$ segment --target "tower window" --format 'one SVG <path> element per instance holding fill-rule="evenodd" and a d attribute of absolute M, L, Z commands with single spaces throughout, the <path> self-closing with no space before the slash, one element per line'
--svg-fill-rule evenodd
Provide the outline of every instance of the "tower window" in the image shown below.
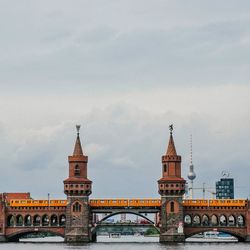
<path fill-rule="evenodd" d="M 172 200 L 170 203 L 170 212 L 174 212 L 174 202 Z"/>
<path fill-rule="evenodd" d="M 75 176 L 80 176 L 80 170 L 79 165 L 76 165 L 74 171 Z"/>
<path fill-rule="evenodd" d="M 73 212 L 81 212 L 81 204 L 78 202 L 76 202 L 73 206 Z"/>
<path fill-rule="evenodd" d="M 167 172 L 167 164 L 164 164 L 163 167 L 163 171 L 166 172 Z"/>

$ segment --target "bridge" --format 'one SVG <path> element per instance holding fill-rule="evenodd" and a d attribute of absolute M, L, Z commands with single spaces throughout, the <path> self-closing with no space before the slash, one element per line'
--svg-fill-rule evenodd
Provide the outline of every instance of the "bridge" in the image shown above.
<path fill-rule="evenodd" d="M 0 194 L 0 241 L 17 241 L 26 234 L 33 233 L 50 233 L 64 237 L 65 242 L 86 242 L 95 241 L 97 229 L 103 226 L 102 230 L 107 230 L 111 225 L 105 222 L 108 218 L 118 214 L 127 213 L 134 214 L 142 217 L 148 221 L 149 225 L 156 227 L 160 234 L 160 242 L 181 242 L 192 235 L 203 232 L 213 230 L 230 233 L 241 241 L 250 241 L 250 202 L 244 199 L 232 200 L 198 200 L 200 199 L 186 200 L 182 198 L 185 191 L 185 181 L 181 176 L 181 156 L 177 155 L 172 133 L 172 126 L 170 132 L 170 136 L 167 151 L 162 157 L 162 176 L 158 181 L 158 188 L 161 198 L 135 199 L 118 198 L 116 199 L 88 199 L 92 192 L 92 181 L 87 178 L 87 169 L 88 157 L 83 154 L 82 146 L 80 140 L 79 131 L 80 127 L 77 125 L 77 135 L 73 155 L 68 157 L 69 165 L 69 174 L 68 178 L 64 180 L 64 192 L 67 196 L 67 200 L 33 200 L 29 193 L 4 193 Z M 150 220 L 143 214 L 152 213 L 157 215 L 158 220 L 155 222 Z M 96 222 L 96 214 L 105 213 L 107 215 L 101 220 Z M 126 224 L 118 223 L 117 226 L 137 226 L 132 223 Z"/>

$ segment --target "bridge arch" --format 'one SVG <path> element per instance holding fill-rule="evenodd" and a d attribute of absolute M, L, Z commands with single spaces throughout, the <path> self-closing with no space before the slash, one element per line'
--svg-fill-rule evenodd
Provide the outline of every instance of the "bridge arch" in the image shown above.
<path fill-rule="evenodd" d="M 15 242 L 20 240 L 19 239 L 28 234 L 33 233 L 50 233 L 56 236 L 60 236 L 60 237 L 64 238 L 64 232 L 60 232 L 57 230 L 50 229 L 46 228 L 35 228 L 38 230 L 34 231 L 34 229 L 29 228 L 27 229 L 22 229 L 18 230 L 11 234 L 7 235 L 8 242 L 9 241 Z"/>
<path fill-rule="evenodd" d="M 111 217 L 116 216 L 114 215 L 125 214 L 133 214 L 141 217 L 148 221 L 150 224 L 154 225 L 154 222 L 142 214 L 138 212 L 132 211 L 117 211 L 119 212 L 114 212 L 109 214 L 100 220 L 97 224 L 102 222 Z"/>
<path fill-rule="evenodd" d="M 102 226 L 101 225 L 100 223 L 111 217 L 116 216 L 114 215 L 125 214 L 133 214 L 139 216 L 143 218 L 149 222 L 149 225 L 153 226 L 156 230 L 160 233 L 160 232 L 159 228 L 156 227 L 153 221 L 148 218 L 142 214 L 138 212 L 134 211 L 116 211 L 118 212 L 114 212 L 110 214 L 109 214 L 100 220 L 91 230 L 92 232 L 92 237 L 93 241 L 96 241 L 97 235 L 96 235 L 98 227 Z"/>
<path fill-rule="evenodd" d="M 231 235 L 237 238 L 239 242 L 240 241 L 245 241 L 245 235 L 242 234 L 238 232 L 234 231 L 231 229 L 219 228 L 215 228 L 218 230 L 216 230 L 217 232 L 226 233 Z M 196 228 L 196 229 L 191 231 L 190 233 L 186 232 L 185 233 L 185 237 L 186 239 L 200 233 L 204 233 L 212 230 L 208 228 L 204 228 L 200 227 L 202 228 Z"/>

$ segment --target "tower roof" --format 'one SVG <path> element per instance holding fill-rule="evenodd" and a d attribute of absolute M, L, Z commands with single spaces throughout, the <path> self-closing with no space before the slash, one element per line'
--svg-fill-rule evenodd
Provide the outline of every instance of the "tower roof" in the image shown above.
<path fill-rule="evenodd" d="M 79 135 L 80 125 L 76 125 L 77 131 L 77 136 L 74 149 L 73 156 L 82 155 L 83 155 L 83 153 L 80 139 Z"/>
<path fill-rule="evenodd" d="M 166 155 L 171 156 L 177 156 L 177 152 L 176 151 L 174 142 L 172 133 L 173 129 L 173 125 L 171 125 L 169 126 L 170 130 L 170 137 L 168 146 L 167 150 Z"/>

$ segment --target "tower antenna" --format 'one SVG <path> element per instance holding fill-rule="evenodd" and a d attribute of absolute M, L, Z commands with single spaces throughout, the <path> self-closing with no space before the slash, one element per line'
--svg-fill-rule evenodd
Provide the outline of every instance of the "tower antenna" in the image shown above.
<path fill-rule="evenodd" d="M 190 199 L 193 199 L 193 181 L 196 177 L 196 175 L 194 171 L 193 158 L 193 153 L 192 138 L 192 133 L 190 136 L 190 164 L 189 169 L 188 178 L 190 181 L 190 188 L 189 186 L 190 196 L 189 194 Z"/>

